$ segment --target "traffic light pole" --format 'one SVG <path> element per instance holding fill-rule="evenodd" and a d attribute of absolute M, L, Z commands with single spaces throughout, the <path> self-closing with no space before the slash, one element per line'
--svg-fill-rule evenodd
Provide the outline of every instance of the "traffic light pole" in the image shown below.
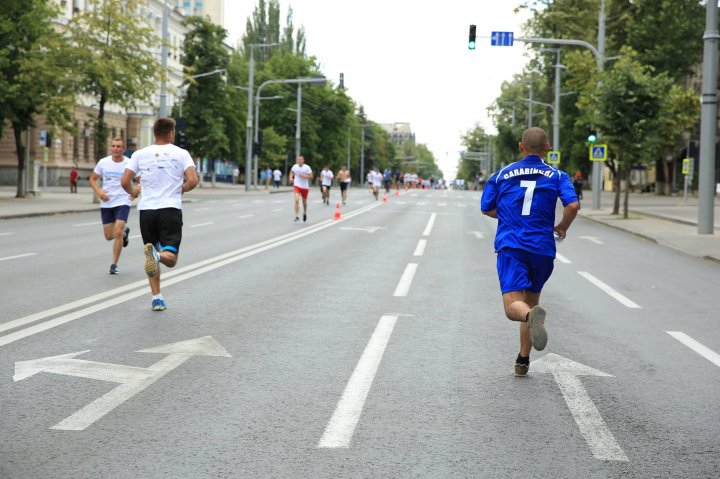
<path fill-rule="evenodd" d="M 717 18 L 718 8 L 717 1 L 707 1 L 706 10 L 706 27 L 704 38 L 703 74 L 700 144 L 700 159 L 698 181 L 699 188 L 698 217 L 698 234 L 714 234 L 714 213 L 716 142 L 717 116 L 717 83 L 718 67 L 717 60 L 719 36 L 717 26 Z"/>

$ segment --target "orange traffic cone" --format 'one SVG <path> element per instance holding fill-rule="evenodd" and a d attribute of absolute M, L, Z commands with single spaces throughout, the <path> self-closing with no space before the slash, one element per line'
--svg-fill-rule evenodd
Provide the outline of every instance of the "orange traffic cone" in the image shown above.
<path fill-rule="evenodd" d="M 387 193 L 384 193 L 383 196 L 383 203 L 387 203 Z"/>
<path fill-rule="evenodd" d="M 341 216 L 340 205 L 338 201 L 336 204 L 336 207 L 334 215 L 334 220 L 341 220 L 342 218 Z"/>
<path fill-rule="evenodd" d="M 395 191 L 395 197 L 399 197 L 399 191 L 397 188 Z"/>

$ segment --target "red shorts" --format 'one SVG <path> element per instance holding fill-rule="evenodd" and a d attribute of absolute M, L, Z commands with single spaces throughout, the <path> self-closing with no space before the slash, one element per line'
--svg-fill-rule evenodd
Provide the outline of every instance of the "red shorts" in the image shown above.
<path fill-rule="evenodd" d="M 307 199 L 309 190 L 308 188 L 303 188 L 296 186 L 294 186 L 294 191 L 295 193 L 299 193 L 302 197 L 303 199 Z"/>

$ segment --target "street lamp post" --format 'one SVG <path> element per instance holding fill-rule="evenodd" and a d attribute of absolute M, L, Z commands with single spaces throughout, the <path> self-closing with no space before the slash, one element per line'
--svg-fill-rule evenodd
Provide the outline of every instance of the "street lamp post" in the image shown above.
<path fill-rule="evenodd" d="M 260 97 L 258 90 L 258 95 L 255 99 L 255 107 L 254 140 L 255 144 L 259 144 L 259 108 L 261 100 L 266 100 L 281 99 L 285 97 L 278 95 L 266 97 Z M 258 156 L 254 151 L 253 157 L 254 171 L 252 176 L 253 184 L 256 188 L 258 185 Z"/>
<path fill-rule="evenodd" d="M 169 39 L 169 12 L 167 0 L 164 0 L 162 20 L 162 34 L 161 57 L 161 64 L 163 75 L 161 82 L 160 94 L 159 113 L 159 117 L 166 117 L 168 114 L 167 99 L 167 82 L 165 78 L 165 74 L 167 71 L 168 45 Z"/>
<path fill-rule="evenodd" d="M 698 234 L 714 234 L 714 210 L 717 118 L 717 86 L 718 64 L 717 55 L 720 36 L 718 32 L 717 23 L 718 5 L 716 0 L 708 0 L 706 6 L 706 29 L 704 35 L 703 77 L 701 105 L 700 159 L 698 181 L 699 190 L 698 195 Z"/>
<path fill-rule="evenodd" d="M 245 190 L 250 191 L 250 183 L 252 159 L 253 127 L 253 101 L 254 79 L 254 48 L 278 46 L 280 43 L 272 43 L 270 44 L 252 44 L 248 45 L 250 50 L 249 67 L 249 73 L 248 86 L 249 90 L 248 99 L 248 107 L 246 127 L 246 152 L 245 175 Z"/>

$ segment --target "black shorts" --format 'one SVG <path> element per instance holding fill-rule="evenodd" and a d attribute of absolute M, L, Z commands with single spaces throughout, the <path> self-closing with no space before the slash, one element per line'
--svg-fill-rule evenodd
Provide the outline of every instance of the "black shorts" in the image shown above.
<path fill-rule="evenodd" d="M 155 245 L 159 252 L 166 250 L 178 254 L 182 236 L 182 210 L 175 208 L 164 208 L 155 210 L 140 210 L 139 215 L 140 228 L 143 241 L 145 244 L 149 243 Z"/>
<path fill-rule="evenodd" d="M 346 191 L 348 186 L 349 182 L 340 182 L 340 188 L 341 192 L 344 191 Z"/>
<path fill-rule="evenodd" d="M 101 219 L 103 225 L 108 224 L 114 223 L 119 220 L 120 221 L 127 222 L 129 215 L 130 209 L 131 207 L 127 205 L 122 205 L 118 206 L 109 208 L 101 207 Z"/>

